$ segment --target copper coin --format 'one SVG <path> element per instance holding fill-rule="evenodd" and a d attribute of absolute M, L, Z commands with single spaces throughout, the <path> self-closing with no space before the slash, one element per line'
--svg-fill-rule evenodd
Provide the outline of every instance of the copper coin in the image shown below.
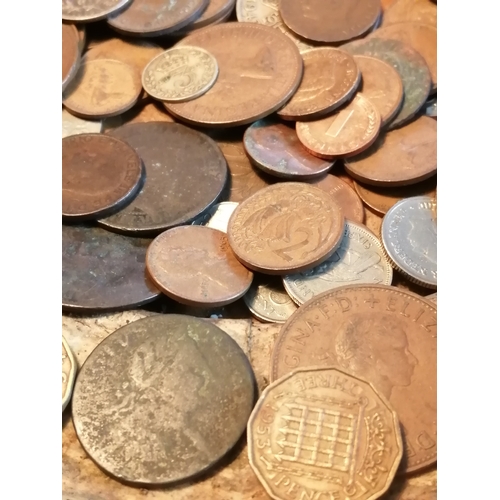
<path fill-rule="evenodd" d="M 385 188 L 372 186 L 366 186 L 355 182 L 355 189 L 365 204 L 377 212 L 383 215 L 393 206 L 402 199 L 417 196 L 426 196 L 435 197 L 436 193 L 436 184 L 437 178 L 434 176 L 427 180 L 410 186 Z"/>
<path fill-rule="evenodd" d="M 403 103 L 401 109 L 390 124 L 389 128 L 400 126 L 412 119 L 422 107 L 427 99 L 431 88 L 431 74 L 423 56 L 409 45 L 397 40 L 387 40 L 369 37 L 369 38 L 348 43 L 340 48 L 354 55 L 363 55 L 378 58 L 393 66 L 398 72 L 401 78 L 403 86 Z"/>
<path fill-rule="evenodd" d="M 234 7 L 236 0 L 209 0 L 208 5 L 200 16 L 193 22 L 184 28 L 176 32 L 172 33 L 173 36 L 180 35 L 184 36 L 190 34 L 191 31 L 197 30 L 210 25 L 215 24 L 220 21 L 226 16 L 231 13 Z"/>
<path fill-rule="evenodd" d="M 255 165 L 268 174 L 283 178 L 300 180 L 301 179 L 308 179 L 320 176 L 326 172 L 333 166 L 334 162 L 326 161 L 311 155 L 306 151 L 300 142 L 294 129 L 284 124 L 268 119 L 264 119 L 254 123 L 246 130 L 243 143 L 246 151 Z"/>
<path fill-rule="evenodd" d="M 189 24 L 199 17 L 204 8 L 208 5 L 208 0 L 134 0 L 127 9 L 121 12 L 116 15 L 108 16 L 107 22 L 112 28 L 121 33 L 138 36 L 161 36 L 175 31 Z"/>
<path fill-rule="evenodd" d="M 356 223 L 363 224 L 365 215 L 363 205 L 361 200 L 354 190 L 345 182 L 340 178 L 330 174 L 318 180 L 309 181 L 310 183 L 328 193 L 341 208 L 344 214 L 346 219 L 350 220 Z"/>
<path fill-rule="evenodd" d="M 103 121 L 103 131 L 106 131 L 120 127 L 125 124 L 134 123 L 138 123 L 157 122 L 157 121 L 173 123 L 174 119 L 169 115 L 161 104 L 154 102 L 144 104 L 143 106 L 136 106 L 127 112 L 115 117 L 108 118 Z"/>
<path fill-rule="evenodd" d="M 80 66 L 76 76 L 67 88 L 63 96 L 63 104 L 69 111 L 77 116 L 95 118 L 103 118 L 118 115 L 130 109 L 137 101 L 142 91 L 141 81 L 133 67 L 120 61 L 105 59 L 97 59 L 92 61 L 83 62 Z"/>
<path fill-rule="evenodd" d="M 143 180 L 143 171 L 141 159 L 131 146 L 121 140 L 101 134 L 79 134 L 62 139 L 62 213 L 63 219 L 76 220 L 89 220 L 107 216 L 116 212 L 132 200 L 142 186 Z"/>
<path fill-rule="evenodd" d="M 190 222 L 198 215 L 216 202 L 225 184 L 227 176 L 227 167 L 224 157 L 215 142 L 206 135 L 176 123 L 156 122 L 128 124 L 107 133 L 112 136 L 123 140 L 133 147 L 143 161 L 146 173 L 146 178 L 143 188 L 134 200 L 120 212 L 99 221 L 102 226 L 116 231 L 134 234 L 153 235 L 172 227 Z"/>
<path fill-rule="evenodd" d="M 227 453 L 242 436 L 254 402 L 255 392 L 255 379 L 250 363 L 242 350 L 232 338 L 216 326 L 204 320 L 182 315 L 166 315 L 162 314 L 140 319 L 118 329 L 103 340 L 91 353 L 83 365 L 77 378 L 73 394 L 72 415 L 76 433 L 83 448 L 100 468 L 119 480 L 139 485 L 161 485 L 185 479 L 208 469 Z"/>
<path fill-rule="evenodd" d="M 81 22 L 97 21 L 105 18 L 112 13 L 121 11 L 130 4 L 133 0 L 62 0 L 62 19 L 70 21 Z"/>
<path fill-rule="evenodd" d="M 395 476 L 403 454 L 403 445 L 398 416 L 386 398 L 373 383 L 343 370 L 318 367 L 312 367 L 295 371 L 270 385 L 262 393 L 249 419 L 247 432 L 248 438 L 248 452 L 250 464 L 269 495 L 274 499 L 287 500 L 298 499 L 373 500 L 382 496 L 389 488 Z"/>
<path fill-rule="evenodd" d="M 293 31 L 306 39 L 319 42 L 334 43 L 350 40 L 366 33 L 376 22 L 381 11 L 380 0 L 303 0 L 299 2 L 295 0 L 279 0 L 279 12 L 284 23 Z"/>
<path fill-rule="evenodd" d="M 381 119 L 379 111 L 368 99 L 358 93 L 350 103 L 339 111 L 323 119 L 310 122 L 296 122 L 297 136 L 304 147 L 313 155 L 326 159 L 331 159 L 356 155 L 368 148 L 376 139 L 380 131 Z"/>
<path fill-rule="evenodd" d="M 228 231 L 229 242 L 238 259 L 248 268 L 267 274 L 281 275 L 312 268 L 327 259 L 335 250 L 341 241 L 345 224 L 344 216 L 341 209 L 326 192 L 306 183 L 277 183 L 264 189 L 239 204 L 229 220 Z"/>
<path fill-rule="evenodd" d="M 269 27 L 247 23 L 226 23 L 201 29 L 181 41 L 178 46 L 185 45 L 201 47 L 213 55 L 216 59 L 219 66 L 219 74 L 217 80 L 211 89 L 194 101 L 182 103 L 164 103 L 167 110 L 184 121 L 204 126 L 226 126 L 247 124 L 271 114 L 282 106 L 294 93 L 298 87 L 302 76 L 303 68 L 302 60 L 296 45 L 280 32 Z"/>
<path fill-rule="evenodd" d="M 396 115 L 402 106 L 403 100 L 403 86 L 401 78 L 398 73 L 392 66 L 378 58 L 356 55 L 354 58 L 362 74 L 362 82 L 360 90 L 364 96 L 368 98 L 379 111 L 381 116 L 381 126 L 383 127 L 389 123 Z"/>
<path fill-rule="evenodd" d="M 147 275 L 145 264 L 146 251 L 151 240 L 127 237 L 112 233 L 98 227 L 76 226 L 66 226 L 62 225 L 62 302 L 63 310 L 72 311 L 102 311 L 119 310 L 136 307 L 148 303 L 158 297 L 160 293 Z"/>
<path fill-rule="evenodd" d="M 287 120 L 317 119 L 328 114 L 351 99 L 360 83 L 361 75 L 357 65 L 352 56 L 340 50 L 330 47 L 323 47 L 301 52 L 304 63 L 304 73 L 299 87 L 289 102 L 277 112 L 280 117 Z"/>
<path fill-rule="evenodd" d="M 222 306 L 234 302 L 244 295 L 251 284 L 254 275 L 237 260 L 228 242 L 227 236 L 221 231 L 207 227 L 194 225 L 174 228 L 164 232 L 155 238 L 148 249 L 146 263 L 149 274 L 157 286 L 169 297 L 183 304 L 194 306 Z"/>
<path fill-rule="evenodd" d="M 354 158 L 350 158 L 344 162 L 346 171 L 355 179 L 364 183 L 377 186 L 404 186 L 418 183 L 436 174 L 437 168 L 437 122 L 431 118 L 426 116 L 421 116 L 404 127 L 381 134 L 372 147 Z"/>
<path fill-rule="evenodd" d="M 429 295 L 428 294 L 425 298 L 430 301 L 435 303 L 437 306 L 437 292 L 434 293 Z"/>
<path fill-rule="evenodd" d="M 78 31 L 74 25 L 62 23 L 62 91 L 64 91 L 67 86 L 75 76 L 77 72 L 80 60 L 79 39 Z"/>
<path fill-rule="evenodd" d="M 402 427 L 405 450 L 400 472 L 413 472 L 435 463 L 437 454 L 436 437 L 437 376 L 436 305 L 417 294 L 382 285 L 351 285 L 322 293 L 301 306 L 282 328 L 274 347 L 271 364 L 271 380 L 276 380 L 297 368 L 319 365 L 337 367 L 370 381 L 390 402 L 398 414 Z"/>
<path fill-rule="evenodd" d="M 387 8 L 384 13 L 381 25 L 384 27 L 393 24 L 403 22 L 417 22 L 429 25 L 437 28 L 437 6 L 428 0 L 395 0 Z"/>

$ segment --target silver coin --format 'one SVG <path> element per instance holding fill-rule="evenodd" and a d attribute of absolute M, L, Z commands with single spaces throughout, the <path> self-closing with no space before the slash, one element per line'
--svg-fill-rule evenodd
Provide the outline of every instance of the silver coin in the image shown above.
<path fill-rule="evenodd" d="M 300 305 L 322 292 L 346 285 L 361 284 L 377 284 L 390 285 L 392 281 L 392 267 L 385 255 L 381 244 L 377 236 L 363 226 L 347 220 L 343 238 L 339 247 L 329 259 L 311 270 L 296 274 L 284 276 L 283 281 L 285 289 L 295 302 Z"/>
<path fill-rule="evenodd" d="M 392 207 L 383 218 L 381 232 L 383 246 L 394 267 L 404 274 L 409 279 L 422 286 L 433 288 L 437 288 L 437 225 L 435 217 L 436 205 L 436 200 L 426 196 L 418 196 L 401 200 Z"/>
<path fill-rule="evenodd" d="M 222 202 L 213 206 L 208 210 L 194 220 L 190 225 L 200 225 L 205 226 L 227 233 L 228 222 L 232 214 L 238 205 L 236 202 Z"/>
<path fill-rule="evenodd" d="M 81 134 L 86 133 L 101 133 L 102 129 L 102 120 L 94 120 L 94 121 L 82 119 L 72 115 L 67 110 L 63 109 L 62 112 L 62 139 L 68 136 Z"/>

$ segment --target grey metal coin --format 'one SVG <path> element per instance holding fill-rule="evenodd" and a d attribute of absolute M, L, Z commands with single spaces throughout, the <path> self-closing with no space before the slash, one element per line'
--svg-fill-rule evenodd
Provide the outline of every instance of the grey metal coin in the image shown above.
<path fill-rule="evenodd" d="M 410 280 L 422 286 L 437 289 L 437 225 L 435 217 L 436 205 L 436 200 L 426 196 L 418 196 L 404 199 L 394 205 L 383 218 L 381 229 L 382 244 L 393 266 L 402 273 Z"/>
<path fill-rule="evenodd" d="M 227 228 L 230 217 L 238 205 L 236 202 L 222 202 L 214 205 L 201 215 L 194 220 L 191 224 L 194 225 L 200 225 L 209 227 L 227 233 Z"/>
<path fill-rule="evenodd" d="M 425 298 L 437 304 L 437 292 L 426 296 Z"/>
<path fill-rule="evenodd" d="M 244 432 L 255 398 L 255 380 L 251 365 L 243 351 L 229 335 L 208 321 L 187 316 L 162 314 L 149 317 L 131 323 L 117 330 L 102 341 L 87 358 L 78 375 L 73 393 L 72 414 L 76 433 L 84 449 L 101 468 L 117 479 L 139 485 L 162 485 L 189 478 L 210 468 L 234 446 Z"/>
<path fill-rule="evenodd" d="M 62 111 L 62 139 L 68 136 L 81 134 L 86 133 L 101 133 L 102 129 L 102 120 L 86 120 L 75 116 L 71 114 L 64 108 Z"/>
<path fill-rule="evenodd" d="M 390 262 L 384 254 L 382 246 L 378 238 L 364 226 L 346 220 L 346 225 L 343 238 L 340 246 L 328 260 L 311 270 L 296 274 L 284 276 L 283 281 L 286 290 L 296 303 L 300 305 L 315 296 L 323 292 L 346 285 L 367 284 L 374 284 L 391 285 L 393 272 Z"/>
<path fill-rule="evenodd" d="M 436 96 L 426 102 L 424 106 L 424 111 L 425 115 L 435 118 L 437 118 L 437 96 Z"/>

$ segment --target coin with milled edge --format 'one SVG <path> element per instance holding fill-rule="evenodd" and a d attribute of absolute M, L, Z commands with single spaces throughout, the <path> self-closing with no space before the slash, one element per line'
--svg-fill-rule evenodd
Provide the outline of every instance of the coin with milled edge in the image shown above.
<path fill-rule="evenodd" d="M 133 1 L 131 0 L 62 0 L 62 19 L 69 21 L 82 22 L 97 21 L 105 18 L 109 15 L 125 8 Z"/>
<path fill-rule="evenodd" d="M 80 60 L 79 37 L 77 29 L 74 25 L 62 23 L 62 91 L 64 91 L 67 86 L 76 74 L 79 66 Z"/>
<path fill-rule="evenodd" d="M 73 135 L 81 134 L 86 133 L 100 133 L 102 130 L 103 124 L 101 120 L 88 120 L 82 119 L 71 114 L 66 110 L 62 108 L 62 138 Z"/>
<path fill-rule="evenodd" d="M 227 233 L 227 228 L 230 217 L 238 205 L 236 202 L 221 202 L 211 207 L 203 214 L 195 219 L 191 224 L 194 225 L 200 225 L 215 229 Z"/>
<path fill-rule="evenodd" d="M 62 411 L 64 411 L 70 401 L 74 383 L 76 376 L 77 365 L 73 354 L 63 335 L 62 340 Z"/>
<path fill-rule="evenodd" d="M 393 265 L 409 279 L 424 287 L 437 288 L 437 226 L 434 214 L 436 207 L 436 200 L 425 195 L 401 200 L 392 207 L 384 217 L 381 229 L 381 236 L 385 250 Z"/>
<path fill-rule="evenodd" d="M 119 480 L 137 485 L 163 485 L 189 478 L 210 468 L 232 449 L 243 434 L 254 403 L 255 391 L 255 379 L 252 368 L 244 352 L 230 336 L 208 321 L 187 316 L 161 314 L 134 321 L 110 334 L 92 351 L 79 372 L 73 393 L 72 414 L 76 434 L 84 450 L 100 468 Z"/>

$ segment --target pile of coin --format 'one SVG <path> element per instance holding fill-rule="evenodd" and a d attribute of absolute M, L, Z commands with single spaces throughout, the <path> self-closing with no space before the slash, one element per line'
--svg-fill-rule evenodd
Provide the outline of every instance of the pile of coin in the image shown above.
<path fill-rule="evenodd" d="M 148 306 L 160 314 L 128 324 L 101 341 L 78 372 L 70 348 L 63 338 L 63 411 L 71 400 L 73 422 L 82 447 L 103 471 L 130 485 L 157 486 L 188 479 L 219 463 L 247 429 L 249 462 L 268 494 L 275 499 L 377 498 L 385 493 L 396 475 L 418 471 L 436 462 L 436 324 L 437 302 L 437 130 L 436 5 L 428 0 L 395 0 L 382 12 L 380 0 L 305 0 L 300 2 L 253 0 L 63 0 L 63 108 L 62 171 L 63 311 L 86 315 Z M 263 322 L 283 323 L 272 352 L 268 386 L 258 398 L 253 370 L 244 352 L 227 334 L 203 317 L 231 314 L 237 307 Z"/>

